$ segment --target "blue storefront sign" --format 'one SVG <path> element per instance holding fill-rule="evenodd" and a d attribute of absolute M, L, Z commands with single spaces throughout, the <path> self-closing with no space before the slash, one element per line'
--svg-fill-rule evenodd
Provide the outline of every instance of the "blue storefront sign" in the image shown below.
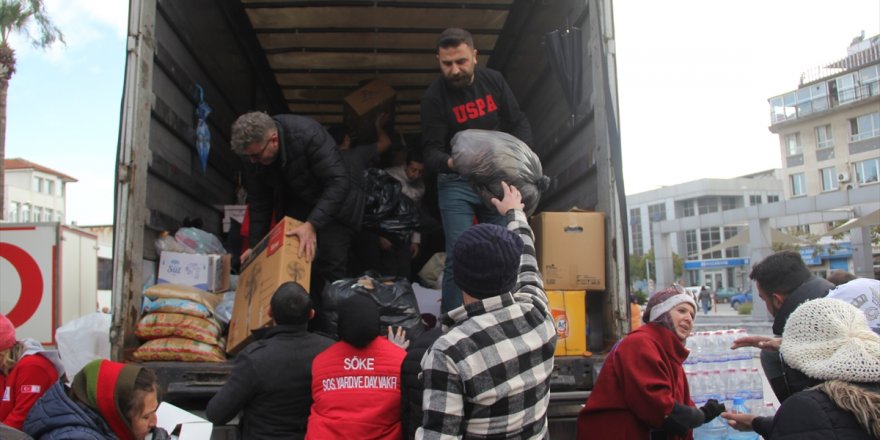
<path fill-rule="evenodd" d="M 750 264 L 750 258 L 727 258 L 725 259 L 692 260 L 684 261 L 684 270 L 690 270 L 720 268 L 746 266 Z"/>
<path fill-rule="evenodd" d="M 852 255 L 851 243 L 847 242 L 833 244 L 800 248 L 800 254 L 806 265 L 821 265 L 824 259 L 832 260 L 849 259 Z"/>

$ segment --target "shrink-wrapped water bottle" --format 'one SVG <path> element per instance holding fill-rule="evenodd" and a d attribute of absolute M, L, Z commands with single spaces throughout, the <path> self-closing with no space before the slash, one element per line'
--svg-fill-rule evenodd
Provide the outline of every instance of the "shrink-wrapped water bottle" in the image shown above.
<path fill-rule="evenodd" d="M 756 413 L 761 409 L 763 398 L 763 383 L 761 375 L 757 368 L 751 368 L 748 373 L 749 395 L 749 400 L 746 405 Z"/>
<path fill-rule="evenodd" d="M 729 427 L 729 432 L 727 438 L 729 440 L 757 440 L 758 436 L 754 431 L 739 431 Z M 733 406 L 730 412 L 736 414 L 751 414 L 745 404 L 745 399 L 738 397 L 734 399 Z"/>

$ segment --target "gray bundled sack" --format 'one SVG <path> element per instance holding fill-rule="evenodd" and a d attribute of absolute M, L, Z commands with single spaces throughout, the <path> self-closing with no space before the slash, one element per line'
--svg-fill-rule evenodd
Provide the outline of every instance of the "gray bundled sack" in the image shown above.
<path fill-rule="evenodd" d="M 502 180 L 514 186 L 520 191 L 527 215 L 533 214 L 540 200 L 541 193 L 549 188 L 550 178 L 543 175 L 542 166 L 538 157 L 527 145 L 514 136 L 504 132 L 474 129 L 469 129 L 457 133 L 452 140 L 452 157 L 455 171 L 470 181 L 486 206 L 492 208 L 491 198 L 503 198 Z"/>

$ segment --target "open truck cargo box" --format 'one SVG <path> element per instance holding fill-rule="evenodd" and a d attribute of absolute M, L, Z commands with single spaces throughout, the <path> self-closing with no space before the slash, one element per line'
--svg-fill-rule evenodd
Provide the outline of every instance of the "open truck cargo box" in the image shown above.
<path fill-rule="evenodd" d="M 225 205 L 233 205 L 241 162 L 229 148 L 230 126 L 238 115 L 250 110 L 307 115 L 326 125 L 344 122 L 344 98 L 365 83 L 378 77 L 396 91 L 395 128 L 404 134 L 420 131 L 419 102 L 424 90 L 439 74 L 435 45 L 438 34 L 446 27 L 462 27 L 473 32 L 480 63 L 503 73 L 533 129 L 534 149 L 543 162 L 544 173 L 554 179 L 551 189 L 543 195 L 538 211 L 566 211 L 573 207 L 605 213 L 605 290 L 587 295 L 589 331 L 588 348 L 597 353 L 628 331 L 624 192 L 617 115 L 617 94 L 611 0 L 514 1 L 510 0 L 346 2 L 201 0 L 131 0 L 128 50 L 118 153 L 113 288 L 114 312 L 111 336 L 115 360 L 127 360 L 138 342 L 134 335 L 144 280 L 155 271 L 159 255 L 153 244 L 158 232 L 177 229 L 186 217 L 203 219 L 205 230 L 220 235 Z M 572 58 L 582 71 L 580 93 L 568 100 L 549 62 L 543 35 L 570 25 L 581 29 L 581 51 Z M 229 368 L 215 365 L 163 363 L 157 366 L 170 391 L 183 395 L 209 393 L 225 381 Z M 590 387 L 592 358 L 560 357 L 554 385 L 582 390 Z M 196 145 L 197 85 L 204 89 L 204 99 L 214 109 L 207 121 L 212 137 L 206 172 L 201 170 Z M 573 113 L 566 101 L 582 103 Z"/>

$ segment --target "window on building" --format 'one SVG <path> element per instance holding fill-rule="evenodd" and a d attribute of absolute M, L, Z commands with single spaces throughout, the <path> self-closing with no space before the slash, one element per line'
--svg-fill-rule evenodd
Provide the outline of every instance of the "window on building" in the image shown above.
<path fill-rule="evenodd" d="M 28 203 L 24 203 L 21 208 L 21 212 L 20 219 L 21 222 L 30 222 L 31 220 L 30 206 Z"/>
<path fill-rule="evenodd" d="M 49 208 L 45 208 L 44 210 L 43 221 L 48 222 L 54 221 L 53 220 L 53 210 Z"/>
<path fill-rule="evenodd" d="M 21 204 L 18 202 L 10 202 L 10 208 L 8 213 L 7 218 L 10 222 L 18 222 L 21 208 Z"/>
<path fill-rule="evenodd" d="M 737 208 L 737 202 L 739 198 L 735 197 L 726 196 L 721 198 L 721 210 L 723 211 L 735 209 Z"/>
<path fill-rule="evenodd" d="M 804 173 L 797 173 L 790 176 L 791 191 L 792 197 L 802 196 L 806 194 L 806 178 Z"/>
<path fill-rule="evenodd" d="M 854 163 L 854 167 L 856 172 L 856 179 L 859 184 L 865 184 L 878 182 L 878 175 L 880 175 L 880 159 L 875 158 Z"/>
<path fill-rule="evenodd" d="M 42 193 L 43 191 L 43 179 L 40 177 L 34 177 L 34 184 L 33 191 L 38 193 Z"/>
<path fill-rule="evenodd" d="M 832 136 L 831 125 L 825 125 L 816 127 L 816 131 L 817 147 L 818 149 L 831 148 L 833 147 L 833 140 Z"/>
<path fill-rule="evenodd" d="M 837 96 L 839 104 L 844 104 L 855 100 L 858 98 L 856 85 L 855 74 L 848 74 L 837 78 L 836 79 Z"/>
<path fill-rule="evenodd" d="M 771 108 L 771 123 L 781 122 L 790 119 L 795 118 L 797 114 L 797 109 L 796 104 L 797 100 L 795 91 L 775 97 L 769 100 Z"/>
<path fill-rule="evenodd" d="M 694 201 L 691 199 L 682 202 L 682 213 L 683 217 L 690 217 L 695 215 L 696 213 Z"/>
<path fill-rule="evenodd" d="M 749 206 L 754 206 L 762 204 L 762 196 L 760 195 L 750 195 L 749 198 Z"/>
<path fill-rule="evenodd" d="M 850 119 L 851 135 L 850 141 L 854 142 L 880 136 L 880 111 L 868 114 L 859 116 L 853 119 Z"/>
<path fill-rule="evenodd" d="M 775 203 L 779 201 L 780 200 L 780 196 L 777 194 L 768 194 L 767 197 L 767 203 Z"/>
<path fill-rule="evenodd" d="M 784 137 L 784 140 L 786 147 L 787 156 L 793 156 L 797 155 L 802 154 L 802 148 L 800 136 L 799 132 L 797 133 L 786 134 Z"/>
<path fill-rule="evenodd" d="M 836 167 L 829 167 L 820 169 L 820 176 L 822 184 L 822 191 L 829 191 L 838 189 L 838 185 Z"/>
<path fill-rule="evenodd" d="M 700 215 L 711 213 L 719 211 L 718 201 L 717 197 L 703 197 L 698 199 L 698 211 Z"/>
<path fill-rule="evenodd" d="M 860 91 L 861 96 L 867 98 L 867 97 L 880 95 L 880 65 L 874 65 L 859 71 Z"/>
<path fill-rule="evenodd" d="M 46 186 L 47 194 L 54 195 L 55 193 L 55 181 L 51 179 L 47 179 L 46 182 Z"/>
<path fill-rule="evenodd" d="M 58 222 L 62 222 L 63 213 L 60 211 L 55 211 L 55 221 Z"/>
<path fill-rule="evenodd" d="M 739 234 L 739 229 L 736 227 L 723 227 L 724 237 L 724 241 L 729 240 Z M 729 247 L 724 250 L 726 258 L 734 258 L 739 256 L 739 246 L 732 246 L 734 247 Z"/>
<path fill-rule="evenodd" d="M 34 222 L 37 222 L 42 221 L 43 211 L 42 207 L 37 206 L 33 206 L 35 207 L 32 207 L 32 218 Z"/>
<path fill-rule="evenodd" d="M 107 258 L 98 258 L 98 284 L 97 289 L 102 290 L 112 290 L 112 275 L 113 269 L 112 260 Z"/>
<path fill-rule="evenodd" d="M 704 250 L 721 243 L 721 228 L 714 227 L 712 228 L 701 228 L 700 231 L 701 249 Z M 709 253 L 704 253 L 702 257 L 704 259 L 709 259 L 722 258 L 722 254 L 720 250 Z"/>
<path fill-rule="evenodd" d="M 657 204 L 648 206 L 648 212 L 650 221 L 653 222 L 662 221 L 666 220 L 666 208 L 665 204 Z"/>
<path fill-rule="evenodd" d="M 640 208 L 632 208 L 630 211 L 630 216 L 629 220 L 632 237 L 632 253 L 639 256 L 644 255 L 644 247 L 642 230 L 641 225 L 641 213 Z"/>
<path fill-rule="evenodd" d="M 691 259 L 694 255 L 695 256 L 699 254 L 699 243 L 697 234 L 697 230 L 687 230 L 685 233 L 686 246 L 687 252 L 687 259 Z"/>
<path fill-rule="evenodd" d="M 825 83 L 819 83 L 797 90 L 797 114 L 799 118 L 810 114 L 814 112 L 825 110 L 829 107 L 827 97 L 827 87 Z"/>

